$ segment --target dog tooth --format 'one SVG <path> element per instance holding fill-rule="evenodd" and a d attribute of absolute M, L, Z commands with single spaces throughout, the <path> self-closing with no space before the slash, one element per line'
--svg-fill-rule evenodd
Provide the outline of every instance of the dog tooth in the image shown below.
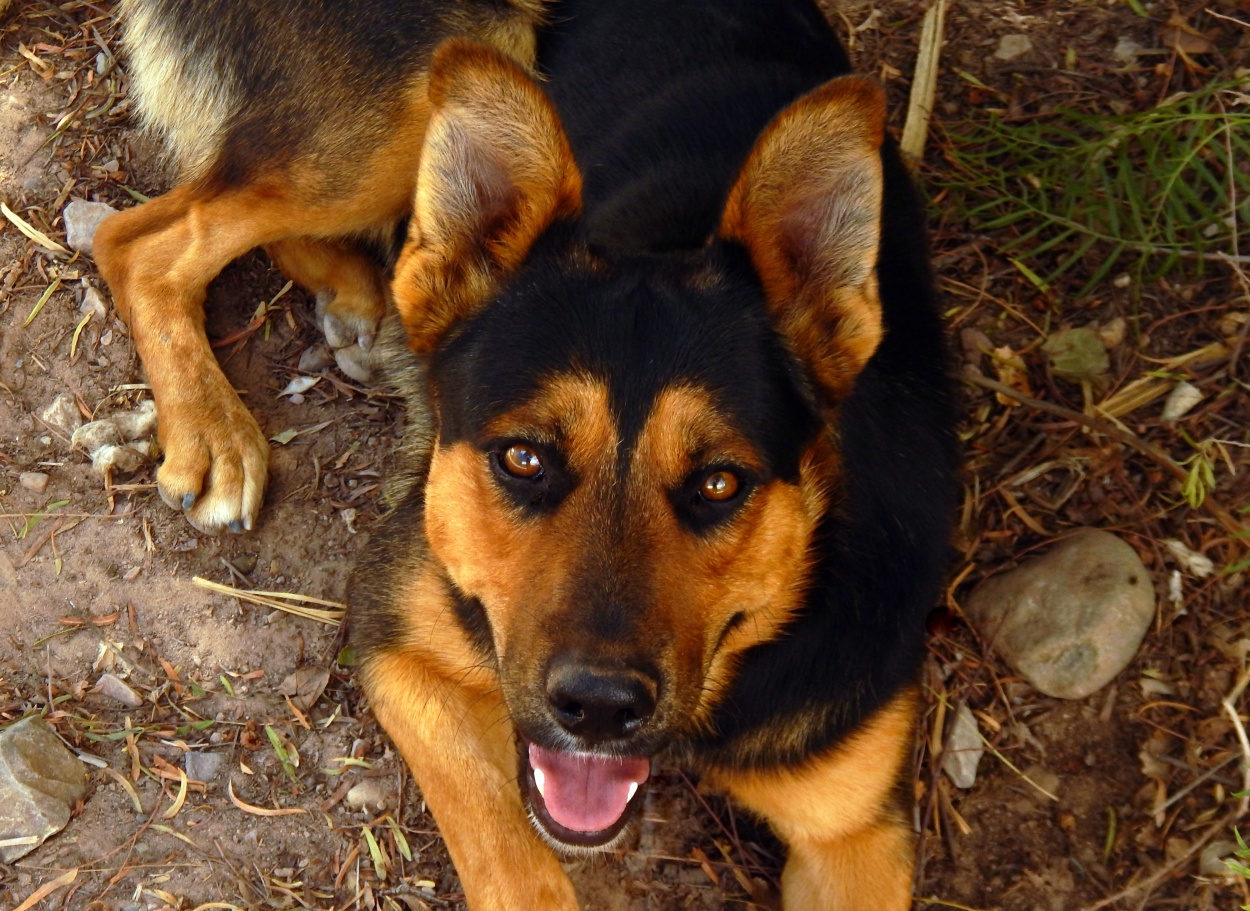
<path fill-rule="evenodd" d="M 638 791 L 639 785 L 637 782 L 631 782 L 629 789 L 627 800 L 627 803 L 632 800 Z"/>
<path fill-rule="evenodd" d="M 533 775 L 536 788 L 541 796 L 545 797 L 544 790 L 545 780 L 545 776 L 542 770 L 535 768 L 533 771 Z"/>

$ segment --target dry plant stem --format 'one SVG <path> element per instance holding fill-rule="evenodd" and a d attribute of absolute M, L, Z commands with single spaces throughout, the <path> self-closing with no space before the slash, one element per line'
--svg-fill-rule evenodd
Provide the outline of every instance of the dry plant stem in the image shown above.
<path fill-rule="evenodd" d="M 1011 398 L 1029 407 L 1079 424 L 1087 429 L 1113 438 L 1141 452 L 1182 482 L 1187 478 L 1186 470 L 1160 448 L 1110 423 L 1059 405 L 1034 398 L 1024 394 L 1011 387 L 966 369 L 960 377 L 966 382 Z M 1242 546 L 1250 549 L 1250 532 L 1229 513 L 1208 495 L 1203 505 Z"/>
<path fill-rule="evenodd" d="M 1242 751 L 1242 795 L 1238 803 L 1234 818 L 1239 819 L 1245 814 L 1250 803 L 1250 740 L 1237 710 L 1236 704 L 1250 682 L 1250 668 L 1246 668 L 1241 674 L 1232 690 L 1221 702 L 1235 729 Z"/>
<path fill-rule="evenodd" d="M 936 83 L 940 54 L 944 39 L 946 12 L 950 0 L 938 0 L 924 15 L 917 60 L 906 119 L 900 144 L 901 150 L 913 160 L 922 159 L 936 93 Z"/>

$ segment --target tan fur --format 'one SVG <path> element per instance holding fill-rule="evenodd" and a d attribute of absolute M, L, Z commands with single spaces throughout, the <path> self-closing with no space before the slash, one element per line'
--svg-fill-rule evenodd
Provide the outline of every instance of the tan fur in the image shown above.
<path fill-rule="evenodd" d="M 891 807 L 891 795 L 903 774 L 914 734 L 917 694 L 909 689 L 893 699 L 835 749 L 792 770 L 773 769 L 761 771 L 712 769 L 708 776 L 712 783 L 727 790 L 734 799 L 764 817 L 789 847 L 789 858 L 783 874 L 784 911 L 905 911 L 910 907 L 913 837 L 909 823 Z"/>
<path fill-rule="evenodd" d="M 177 507 L 184 494 L 194 494 L 198 500 L 187 516 L 196 526 L 213 531 L 236 518 L 250 528 L 258 513 L 266 479 L 268 445 L 257 424 L 223 376 L 204 334 L 203 302 L 208 284 L 228 262 L 257 246 L 284 242 L 308 235 L 329 237 L 368 230 L 379 222 L 400 217 L 412 194 L 418 152 L 426 118 L 424 93 L 413 96 L 407 116 L 396 127 L 392 141 L 376 151 L 353 195 L 314 204 L 316 177 L 289 174 L 256 181 L 238 189 L 217 189 L 206 183 L 186 183 L 165 195 L 105 220 L 95 238 L 95 259 L 111 290 L 119 315 L 127 322 L 151 384 L 158 411 L 160 443 L 167 456 L 157 476 L 163 494 Z M 343 296 L 343 307 L 374 306 L 374 300 Z"/>
<path fill-rule="evenodd" d="M 779 115 L 761 135 L 730 194 L 719 230 L 722 236 L 745 244 L 763 283 L 768 304 L 779 327 L 832 401 L 842 399 L 881 340 L 882 326 L 875 274 L 883 187 L 879 152 L 884 130 L 884 95 L 872 80 L 849 76 L 835 79 L 798 100 Z"/>
<path fill-rule="evenodd" d="M 529 822 L 516 787 L 517 759 L 512 730 L 495 675 L 479 667 L 433 572 L 422 574 L 402 597 L 413 618 L 404 647 L 377 657 L 363 671 L 372 709 L 417 777 L 425 800 L 439 820 L 439 828 L 459 874 L 470 907 L 477 911 L 516 911 L 527 907 L 549 911 L 577 911 L 578 905 L 570 884 L 551 850 L 543 844 Z"/>

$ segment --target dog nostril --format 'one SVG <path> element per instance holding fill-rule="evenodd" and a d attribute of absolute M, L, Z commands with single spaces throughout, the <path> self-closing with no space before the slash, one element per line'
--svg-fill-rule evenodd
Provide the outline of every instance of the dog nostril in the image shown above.
<path fill-rule="evenodd" d="M 654 684 L 640 674 L 626 671 L 604 671 L 580 665 L 566 665 L 554 669 L 548 678 L 547 695 L 552 716 L 565 730 L 591 741 L 617 739 L 633 732 L 655 712 Z"/>

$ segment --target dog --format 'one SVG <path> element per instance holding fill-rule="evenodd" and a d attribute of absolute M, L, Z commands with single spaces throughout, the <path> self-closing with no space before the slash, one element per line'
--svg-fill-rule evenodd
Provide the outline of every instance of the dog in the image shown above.
<path fill-rule="evenodd" d="M 348 584 L 350 634 L 369 705 L 411 768 L 455 863 L 471 911 L 574 911 L 579 904 L 559 858 L 627 845 L 656 762 L 683 763 L 768 823 L 787 847 L 781 894 L 786 911 L 900 911 L 910 906 L 913 863 L 910 775 L 926 614 L 940 594 L 957 485 L 953 406 L 919 200 L 885 127 L 885 97 L 875 82 L 851 75 L 842 47 L 812 0 L 632 0 L 337 2 L 126 0 L 132 54 L 147 115 L 171 137 L 190 178 L 168 195 L 105 221 L 96 254 L 132 330 L 156 394 L 166 459 L 158 478 L 163 496 L 200 526 L 250 528 L 264 487 L 264 440 L 214 365 L 198 315 L 205 282 L 231 257 L 260 243 L 287 274 L 315 292 L 343 362 L 378 348 L 407 395 L 410 414 L 392 509 L 377 526 Z M 384 273 L 368 251 L 408 219 L 390 287 L 397 318 L 381 328 Z"/>

